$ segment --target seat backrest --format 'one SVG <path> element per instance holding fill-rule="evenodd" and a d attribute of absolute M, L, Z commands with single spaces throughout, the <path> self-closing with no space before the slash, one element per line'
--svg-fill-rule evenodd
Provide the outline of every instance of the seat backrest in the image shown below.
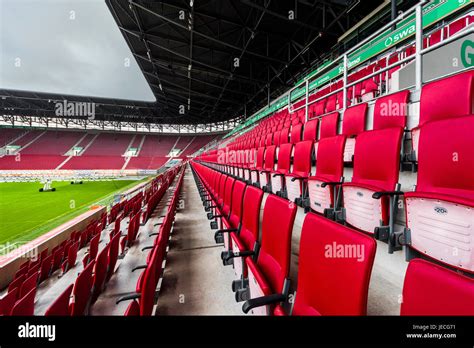
<path fill-rule="evenodd" d="M 357 135 L 365 130 L 365 126 L 368 104 L 366 103 L 362 103 L 357 105 L 356 105 L 346 109 L 344 113 L 343 120 L 342 134 L 349 136 L 353 136 Z"/>
<path fill-rule="evenodd" d="M 277 167 L 278 170 L 282 170 L 289 171 L 291 166 L 291 155 L 293 148 L 293 144 L 287 143 L 289 144 L 284 144 L 280 145 L 278 156 Z"/>
<path fill-rule="evenodd" d="M 315 116 L 323 115 L 325 113 L 326 103 L 326 99 L 322 99 L 321 101 L 315 103 L 314 105 L 315 105 L 313 109 Z"/>
<path fill-rule="evenodd" d="M 263 191 L 255 187 L 247 186 L 244 196 L 243 207 L 242 225 L 239 234 L 239 238 L 248 250 L 253 250 L 255 243 L 258 239 L 259 228 L 259 224 L 260 208 L 263 196 Z"/>
<path fill-rule="evenodd" d="M 355 147 L 354 160 L 354 168 L 352 182 L 365 185 L 373 186 L 386 191 L 393 191 L 398 180 L 399 176 L 400 150 L 403 128 L 390 128 L 378 130 L 367 131 L 359 134 Z"/>
<path fill-rule="evenodd" d="M 8 292 L 10 292 L 14 290 L 14 289 L 18 289 L 18 296 L 20 295 L 19 293 L 21 285 L 22 285 L 26 278 L 26 274 L 24 274 L 15 279 L 9 284 L 8 288 Z"/>
<path fill-rule="evenodd" d="M 273 145 L 278 146 L 280 145 L 280 132 L 278 129 L 274 134 L 273 141 Z"/>
<path fill-rule="evenodd" d="M 300 175 L 305 177 L 308 176 L 311 170 L 311 161 L 313 146 L 313 141 L 302 141 L 295 145 L 293 165 L 292 173 L 295 174 Z"/>
<path fill-rule="evenodd" d="M 31 289 L 36 288 L 38 279 L 38 273 L 34 273 L 26 279 L 23 283 L 20 288 L 20 292 L 19 297 L 22 297 L 26 295 Z"/>
<path fill-rule="evenodd" d="M 223 213 L 226 215 L 228 215 L 231 209 L 232 200 L 232 196 L 234 185 L 236 180 L 233 178 L 229 176 L 226 181 L 226 184 L 224 196 L 224 200 Z"/>
<path fill-rule="evenodd" d="M 295 144 L 301 141 L 302 127 L 302 125 L 301 124 L 297 124 L 292 126 L 291 135 L 291 139 L 290 139 L 292 144 Z"/>
<path fill-rule="evenodd" d="M 339 136 L 321 139 L 318 143 L 316 167 L 316 175 L 319 177 L 323 177 L 329 181 L 338 182 L 343 175 L 344 167 L 343 157 L 346 137 L 340 134 Z"/>
<path fill-rule="evenodd" d="M 119 252 L 120 240 L 121 234 L 116 234 L 109 243 L 110 245 L 108 256 L 107 277 L 107 279 L 110 279 L 111 275 L 115 272 L 115 267 L 118 257 Z"/>
<path fill-rule="evenodd" d="M 236 228 L 240 225 L 240 221 L 242 217 L 242 208 L 244 193 L 246 188 L 246 184 L 241 181 L 236 181 L 234 185 L 232 195 L 231 214 L 229 219 L 230 225 L 231 223 L 231 228 Z"/>
<path fill-rule="evenodd" d="M 317 137 L 317 131 L 319 119 L 312 119 L 305 124 L 304 129 L 303 139 L 304 141 L 309 140 L 315 141 Z"/>
<path fill-rule="evenodd" d="M 406 124 L 408 103 L 410 93 L 409 89 L 378 98 L 375 104 L 374 111 L 373 129 L 379 129 L 395 127 L 400 127 L 405 128 Z"/>
<path fill-rule="evenodd" d="M 265 146 L 271 146 L 273 142 L 273 133 L 271 133 L 267 135 L 266 138 L 265 142 Z"/>
<path fill-rule="evenodd" d="M 79 246 L 79 242 L 75 242 L 75 243 L 71 245 L 68 251 L 68 260 L 67 258 L 68 264 L 68 269 L 72 268 L 76 264 L 77 254 Z"/>
<path fill-rule="evenodd" d="M 260 147 L 259 149 L 258 147 L 256 158 L 256 168 L 263 168 L 264 161 L 265 147 Z"/>
<path fill-rule="evenodd" d="M 305 218 L 302 229 L 300 243 L 298 278 L 298 283 L 293 311 L 293 315 L 367 315 L 367 302 L 370 277 L 376 251 L 376 243 L 374 239 L 364 234 L 313 213 L 308 213 Z"/>
<path fill-rule="evenodd" d="M 320 132 L 319 139 L 323 139 L 323 138 L 336 136 L 337 132 L 337 127 L 339 118 L 339 114 L 338 112 L 334 112 L 321 118 L 320 127 Z"/>
<path fill-rule="evenodd" d="M 472 70 L 466 72 L 426 84 L 422 89 L 420 100 L 420 112 L 419 127 L 430 121 L 474 114 L 474 71 Z M 442 139 L 446 137 L 445 135 Z"/>
<path fill-rule="evenodd" d="M 421 130 L 420 136 L 417 191 L 437 193 L 445 194 L 471 201 L 474 201 L 474 157 L 472 154 L 474 147 L 474 116 L 469 116 L 454 118 L 426 123 Z"/>
<path fill-rule="evenodd" d="M 274 169 L 276 152 L 276 146 L 272 145 L 267 147 L 265 152 L 264 169 L 270 171 Z"/>
<path fill-rule="evenodd" d="M 289 129 L 287 126 L 280 131 L 280 145 L 285 144 L 289 142 Z"/>
<path fill-rule="evenodd" d="M 6 316 L 10 315 L 12 309 L 16 302 L 18 297 L 19 290 L 18 286 L 12 290 L 7 292 L 1 299 L 0 297 L 0 316 Z"/>
<path fill-rule="evenodd" d="M 19 300 L 16 303 L 12 309 L 11 314 L 13 316 L 33 316 L 34 314 L 34 303 L 36 292 L 36 287 L 34 287 L 26 294 Z"/>
<path fill-rule="evenodd" d="M 474 279 L 465 276 L 445 268 L 422 259 L 413 259 L 409 264 L 406 272 L 403 289 L 402 301 L 400 315 L 426 316 L 474 316 Z"/>
<path fill-rule="evenodd" d="M 64 247 L 60 247 L 56 250 L 55 250 L 53 254 L 52 269 L 51 271 L 53 272 L 58 269 L 60 268 L 62 259 L 64 254 Z"/>
<path fill-rule="evenodd" d="M 98 255 L 96 259 L 96 262 L 94 270 L 94 276 L 93 281 L 94 289 L 92 299 L 93 303 L 97 299 L 98 295 L 102 292 L 104 285 L 107 273 L 108 259 L 108 255 L 110 246 L 109 242 L 102 250 Z"/>
<path fill-rule="evenodd" d="M 70 310 L 69 306 L 71 294 L 73 289 L 73 284 L 71 284 L 64 290 L 50 306 L 45 312 L 45 316 L 67 316 L 70 314 L 69 310 Z"/>
<path fill-rule="evenodd" d="M 83 270 L 78 276 L 74 285 L 73 292 L 74 301 L 71 304 L 71 316 L 80 316 L 84 315 L 91 296 L 92 288 L 92 275 L 93 269 L 95 265 L 95 261 L 91 261 Z"/>
<path fill-rule="evenodd" d="M 287 200 L 274 195 L 269 195 L 266 200 L 264 210 L 262 222 L 262 230 L 261 245 L 257 260 L 257 264 L 268 282 L 274 293 L 281 293 L 285 280 L 289 275 L 292 230 L 297 208 L 296 205 L 291 203 Z"/>
<path fill-rule="evenodd" d="M 98 253 L 100 237 L 100 234 L 99 234 L 94 237 L 91 240 L 89 248 L 89 252 L 88 257 L 89 255 L 89 260 L 91 260 L 95 259 Z"/>

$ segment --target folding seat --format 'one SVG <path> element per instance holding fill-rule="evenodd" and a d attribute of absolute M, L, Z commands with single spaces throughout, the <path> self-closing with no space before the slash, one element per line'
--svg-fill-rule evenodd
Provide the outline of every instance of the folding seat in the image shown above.
<path fill-rule="evenodd" d="M 327 98 L 326 107 L 325 113 L 330 113 L 335 111 L 336 109 L 336 95 L 334 94 Z"/>
<path fill-rule="evenodd" d="M 103 290 L 105 286 L 106 277 L 107 277 L 108 258 L 110 243 L 104 247 L 97 257 L 94 269 L 93 284 L 93 291 L 92 298 L 91 302 L 94 303 L 97 299 L 100 294 Z"/>
<path fill-rule="evenodd" d="M 52 273 L 61 267 L 62 259 L 63 261 L 64 251 L 64 247 L 62 247 L 60 246 L 59 248 L 55 250 L 53 254 L 52 265 L 51 273 Z"/>
<path fill-rule="evenodd" d="M 287 143 L 288 144 L 283 144 L 279 146 L 277 165 L 277 169 L 271 173 L 271 189 L 273 193 L 278 194 L 284 192 L 285 175 L 290 171 L 291 163 L 291 156 L 293 149 L 293 144 Z"/>
<path fill-rule="evenodd" d="M 308 200 L 309 206 L 305 205 L 306 210 L 309 208 L 318 213 L 327 215 L 339 208 L 339 200 L 341 185 L 344 180 L 343 176 L 344 170 L 343 156 L 345 144 L 345 135 L 333 136 L 335 137 L 323 138 L 319 142 L 316 165 L 316 171 L 315 176 L 308 177 Z"/>
<path fill-rule="evenodd" d="M 33 316 L 34 314 L 34 303 L 36 292 L 36 287 L 35 287 L 30 290 L 30 291 L 17 301 L 13 307 L 11 312 L 11 316 Z"/>
<path fill-rule="evenodd" d="M 47 247 L 46 249 L 41 252 L 40 255 L 39 260 L 42 262 L 44 259 L 45 258 L 47 257 L 49 250 Z"/>
<path fill-rule="evenodd" d="M 376 238 L 385 241 L 393 234 L 393 226 L 398 204 L 398 195 L 403 194 L 398 183 L 401 141 L 403 130 L 400 126 L 384 129 L 368 131 L 359 134 L 355 147 L 354 166 L 352 182 L 343 183 L 343 196 L 345 221 L 352 226 L 370 234 L 375 234 Z M 389 252 L 394 251 L 389 248 Z"/>
<path fill-rule="evenodd" d="M 266 148 L 265 155 L 264 164 L 263 168 L 259 173 L 259 187 L 263 189 L 263 190 L 267 192 L 271 192 L 271 185 L 270 174 L 274 171 L 276 154 L 276 146 L 273 145 Z"/>
<path fill-rule="evenodd" d="M 19 298 L 20 294 L 20 289 L 22 285 L 26 278 L 26 274 L 24 274 L 15 279 L 9 284 L 8 288 L 8 292 L 11 292 L 15 290 L 15 289 L 19 290 L 17 294 Z"/>
<path fill-rule="evenodd" d="M 289 290 L 289 278 L 292 230 L 297 208 L 283 199 L 274 195 L 271 195 L 266 199 L 262 222 L 262 226 L 261 245 L 256 258 L 247 257 L 245 261 L 248 271 L 248 299 L 244 304 L 242 308 L 245 314 L 251 311 L 255 314 L 267 314 L 272 313 L 275 305 L 287 299 Z"/>
<path fill-rule="evenodd" d="M 20 298 L 24 296 L 32 289 L 37 287 L 38 277 L 38 273 L 35 273 L 33 274 L 27 278 L 25 280 L 22 284 L 20 288 L 19 296 Z"/>
<path fill-rule="evenodd" d="M 433 46 L 438 43 L 441 42 L 442 38 L 443 30 L 441 29 L 439 29 L 437 30 L 431 34 L 430 35 L 428 39 L 429 46 Z"/>
<path fill-rule="evenodd" d="M 310 140 L 315 141 L 317 137 L 318 125 L 319 120 L 318 119 L 314 119 L 307 122 L 304 127 L 303 140 L 304 141 Z"/>
<path fill-rule="evenodd" d="M 42 261 L 39 274 L 39 283 L 40 283 L 49 277 L 53 264 L 53 255 L 48 255 L 50 256 L 45 257 Z"/>
<path fill-rule="evenodd" d="M 468 18 L 469 17 L 465 16 L 449 24 L 448 28 L 448 32 L 449 36 L 450 37 L 454 35 L 458 32 L 462 30 L 469 24 L 468 22 Z"/>
<path fill-rule="evenodd" d="M 80 316 L 88 314 L 93 283 L 92 274 L 94 268 L 95 262 L 93 259 L 83 270 L 78 276 L 74 285 L 72 293 L 73 297 L 70 307 L 71 307 L 70 311 L 72 316 Z"/>
<path fill-rule="evenodd" d="M 280 145 L 284 144 L 289 143 L 289 129 L 290 128 L 286 127 L 282 129 L 280 133 Z"/>
<path fill-rule="evenodd" d="M 1 299 L 0 297 L 0 316 L 9 316 L 13 307 L 17 301 L 19 290 L 18 288 L 14 288 L 12 291 L 8 291 Z"/>
<path fill-rule="evenodd" d="M 273 145 L 277 146 L 277 148 L 280 144 L 280 130 L 276 130 L 278 131 L 275 131 L 273 139 Z"/>
<path fill-rule="evenodd" d="M 273 133 L 271 133 L 267 135 L 265 141 L 265 146 L 267 146 L 267 147 L 272 145 L 273 143 Z"/>
<path fill-rule="evenodd" d="M 45 316 L 70 316 L 70 301 L 71 295 L 73 288 L 73 283 L 67 287 L 49 307 L 45 312 Z"/>
<path fill-rule="evenodd" d="M 326 99 L 323 99 L 313 105 L 315 105 L 313 109 L 314 113 L 315 116 L 319 116 L 325 114 L 326 103 Z"/>
<path fill-rule="evenodd" d="M 110 246 L 108 254 L 108 260 L 107 273 L 106 280 L 109 280 L 112 275 L 115 271 L 115 268 L 118 257 L 119 252 L 120 234 L 117 234 L 117 235 L 113 237 L 109 244 Z"/>
<path fill-rule="evenodd" d="M 374 239 L 347 227 L 312 213 L 308 213 L 305 218 L 302 229 L 300 243 L 297 289 L 296 289 L 292 314 L 296 316 L 333 316 L 342 315 L 347 316 L 367 314 L 367 302 L 370 278 L 376 251 L 376 243 Z M 284 314 L 285 310 L 280 306 L 276 306 L 274 314 L 279 315 Z M 349 288 L 346 284 L 351 284 Z"/>
<path fill-rule="evenodd" d="M 65 273 L 71 268 L 75 266 L 76 262 L 78 249 L 80 244 L 80 242 L 75 242 L 75 243 L 71 245 L 68 249 L 67 256 L 66 260 L 63 262 L 61 268 L 62 268 L 62 272 Z"/>
<path fill-rule="evenodd" d="M 418 126 L 412 129 L 411 134 L 412 136 L 413 150 L 412 160 L 416 160 L 416 154 L 418 150 L 420 131 L 424 124 L 428 122 L 448 118 L 474 114 L 474 71 L 472 70 L 429 83 L 423 86 L 420 99 L 420 113 Z M 456 103 L 451 102 L 456 99 Z M 442 139 L 447 138 L 444 135 Z"/>
<path fill-rule="evenodd" d="M 378 98 L 375 103 L 373 117 L 374 117 L 373 124 L 373 130 L 396 127 L 406 128 L 407 112 L 407 108 L 410 94 L 410 90 L 404 90 Z"/>
<path fill-rule="evenodd" d="M 88 252 L 83 259 L 83 266 L 86 267 L 88 263 L 96 258 L 98 251 L 99 248 L 100 234 L 97 234 L 96 236 L 91 239 Z"/>
<path fill-rule="evenodd" d="M 213 206 L 214 210 L 210 214 L 209 212 L 207 216 L 209 220 L 215 220 L 211 222 L 211 229 L 216 229 L 220 226 L 222 229 L 222 219 L 228 217 L 230 212 L 232 192 L 235 179 L 226 176 L 221 182 L 219 196 L 218 200 L 215 206 Z"/>
<path fill-rule="evenodd" d="M 259 177 L 258 173 L 262 170 L 263 170 L 264 159 L 265 149 L 264 147 L 260 147 L 257 151 L 256 158 L 256 163 L 254 167 L 249 168 L 251 176 L 251 182 L 248 184 L 258 184 L 258 177 Z"/>
<path fill-rule="evenodd" d="M 352 162 L 356 142 L 356 138 L 359 134 L 365 130 L 366 117 L 367 113 L 368 105 L 367 103 L 362 103 L 355 106 L 348 108 L 344 113 L 343 119 L 342 134 L 346 136 L 346 143 L 344 157 L 344 162 Z"/>
<path fill-rule="evenodd" d="M 302 130 L 303 128 L 301 124 L 293 125 L 293 126 L 291 130 L 291 137 L 290 142 L 293 144 L 295 144 L 301 141 Z"/>
<path fill-rule="evenodd" d="M 405 277 L 402 296 L 403 300 L 400 311 L 400 315 L 409 316 L 474 316 L 474 279 L 445 268 L 436 264 L 420 259 L 413 259 L 408 266 Z"/>
<path fill-rule="evenodd" d="M 474 157 L 471 152 L 474 147 L 474 115 L 461 117 L 455 117 L 426 123 L 421 129 L 419 146 L 418 177 L 415 192 L 405 192 L 406 226 L 404 242 L 407 246 L 408 260 L 414 256 L 423 255 L 458 269 L 474 273 L 474 215 L 472 211 L 474 207 Z"/>
<path fill-rule="evenodd" d="M 311 164 L 313 145 L 313 141 L 303 141 L 296 144 L 294 149 L 293 166 L 291 172 L 285 175 L 285 186 L 286 196 L 289 200 L 298 204 L 302 203 L 301 199 L 304 198 L 306 186 L 306 181 L 311 172 Z"/>
<path fill-rule="evenodd" d="M 247 268 L 243 259 L 248 256 L 255 256 L 258 252 L 258 240 L 259 226 L 260 208 L 263 197 L 263 191 L 254 187 L 248 186 L 245 191 L 243 199 L 243 207 L 241 223 L 237 230 L 233 229 L 221 231 L 221 234 L 225 234 L 230 235 L 230 248 L 221 253 L 221 257 L 225 265 L 233 264 L 235 273 L 238 279 L 233 284 L 233 289 L 236 293 L 236 297 L 238 300 L 241 293 L 240 289 L 246 289 Z"/>
<path fill-rule="evenodd" d="M 244 193 L 246 188 L 246 184 L 240 181 L 236 181 L 233 188 L 232 192 L 232 196 L 231 211 L 228 217 L 223 220 L 223 230 L 220 230 L 215 233 L 215 237 L 216 243 L 224 243 L 224 247 L 227 251 L 230 245 L 229 242 L 229 234 L 231 229 L 235 233 L 240 227 L 242 212 L 243 206 L 242 208 Z M 223 233 L 224 230 L 227 233 Z"/>
<path fill-rule="evenodd" d="M 152 315 L 155 296 L 155 291 L 159 278 L 157 275 L 158 267 L 160 272 L 164 256 L 162 247 L 158 246 L 152 250 L 152 256 L 150 261 L 145 269 L 141 274 L 137 282 L 136 288 L 136 292 L 130 294 L 119 298 L 116 302 L 117 304 L 123 301 L 131 300 L 133 301 L 126 310 L 127 315 L 135 314 L 139 311 L 140 316 L 148 316 Z"/>

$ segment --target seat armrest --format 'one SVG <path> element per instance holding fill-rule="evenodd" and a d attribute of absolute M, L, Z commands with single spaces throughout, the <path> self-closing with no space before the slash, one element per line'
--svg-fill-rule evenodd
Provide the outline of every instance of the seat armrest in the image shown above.
<path fill-rule="evenodd" d="M 321 188 L 322 186 L 323 188 L 329 185 L 340 185 L 344 183 L 345 182 L 339 181 L 341 182 L 324 182 L 321 184 Z"/>
<path fill-rule="evenodd" d="M 389 196 L 404 195 L 404 192 L 402 191 L 380 191 L 382 192 L 377 192 L 373 193 L 372 198 L 377 199 L 379 199 L 383 197 L 384 196 Z"/>
<path fill-rule="evenodd" d="M 141 293 L 134 293 L 127 295 L 123 296 L 118 299 L 117 298 L 116 304 L 119 304 L 120 302 L 132 300 L 139 299 L 141 297 Z"/>
<path fill-rule="evenodd" d="M 231 259 L 238 257 L 244 257 L 251 256 L 255 255 L 255 252 L 250 250 L 243 250 L 245 251 L 235 252 L 231 252 L 230 250 L 224 259 L 224 261 L 228 261 Z"/>
<path fill-rule="evenodd" d="M 269 295 L 248 300 L 243 304 L 242 308 L 243 312 L 247 314 L 251 309 L 271 304 L 282 302 L 286 300 L 286 296 L 282 294 L 271 294 L 273 295 Z"/>
<path fill-rule="evenodd" d="M 280 173 L 275 173 L 275 175 L 274 173 L 272 177 L 283 176 L 285 175 Z"/>
<path fill-rule="evenodd" d="M 293 182 L 297 180 L 301 180 L 302 181 L 306 178 L 300 177 L 292 177 L 291 180 L 291 182 Z"/>

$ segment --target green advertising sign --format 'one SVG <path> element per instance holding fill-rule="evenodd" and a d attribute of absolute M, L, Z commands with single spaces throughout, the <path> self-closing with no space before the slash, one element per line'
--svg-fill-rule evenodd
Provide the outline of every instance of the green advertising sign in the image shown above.
<path fill-rule="evenodd" d="M 397 24 L 395 30 L 389 29 L 378 36 L 349 55 L 348 60 L 348 67 L 353 68 L 358 66 L 409 38 L 415 35 L 416 31 L 416 16 L 414 13 L 409 16 Z M 423 7 L 423 28 L 427 28 L 444 18 L 465 7 L 472 1 L 470 0 L 434 0 Z M 318 89 L 330 81 L 335 79 L 343 74 L 343 63 L 341 63 L 326 71 L 333 62 L 327 61 L 295 84 L 298 85 L 302 83 L 306 80 L 318 76 L 319 77 L 309 83 L 309 90 Z M 236 127 L 223 138 L 226 138 L 238 132 L 265 117 L 284 107 L 288 104 L 288 96 L 280 98 L 273 102 L 270 106 L 254 115 L 243 123 Z M 291 101 L 293 102 L 306 94 L 305 85 L 291 92 Z M 472 65 L 473 53 L 472 49 L 466 58 L 464 54 L 467 63 L 468 58 Z M 321 76 L 318 75 L 325 71 Z M 468 46 L 466 49 L 473 46 Z"/>

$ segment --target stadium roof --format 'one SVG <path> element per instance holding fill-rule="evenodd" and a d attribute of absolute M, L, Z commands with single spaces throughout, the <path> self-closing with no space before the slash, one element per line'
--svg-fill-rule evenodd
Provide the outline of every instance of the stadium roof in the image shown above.
<path fill-rule="evenodd" d="M 26 115 L 55 116 L 54 100 L 82 101 L 98 103 L 95 115 L 97 120 L 189 124 L 214 123 L 233 119 L 244 114 L 250 115 L 294 85 L 302 72 L 307 70 L 336 44 L 339 37 L 379 5 L 383 1 L 335 0 L 225 0 L 178 0 L 156 1 L 134 0 L 106 0 L 107 5 L 141 69 L 157 100 L 155 103 L 89 97 L 85 98 L 41 93 L 0 90 L 0 105 L 8 108 L 3 113 Z"/>

